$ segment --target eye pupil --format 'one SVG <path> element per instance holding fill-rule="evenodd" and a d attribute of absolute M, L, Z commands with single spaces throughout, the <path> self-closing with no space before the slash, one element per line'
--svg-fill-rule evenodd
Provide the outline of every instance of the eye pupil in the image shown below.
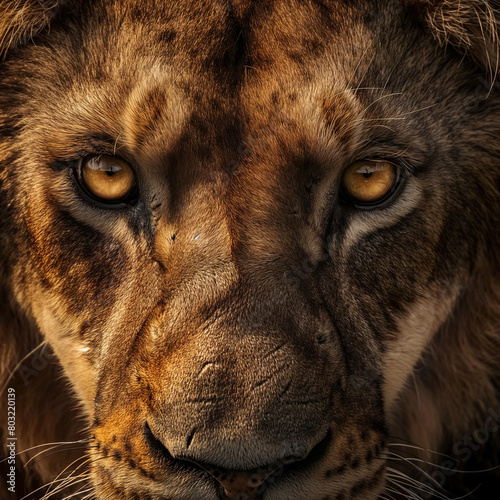
<path fill-rule="evenodd" d="M 134 172 L 128 164 L 119 158 L 109 155 L 102 155 L 100 156 L 91 156 L 83 159 L 79 169 L 78 180 L 85 192 L 98 201 L 109 204 L 123 203 L 131 200 L 136 191 L 135 188 L 136 184 Z"/>
<path fill-rule="evenodd" d="M 398 184 L 399 176 L 399 170 L 394 164 L 379 160 L 374 161 L 366 160 L 354 162 L 345 172 L 342 179 L 343 191 L 349 201 L 354 202 L 359 205 L 374 206 L 381 203 L 389 197 L 394 191 Z"/>

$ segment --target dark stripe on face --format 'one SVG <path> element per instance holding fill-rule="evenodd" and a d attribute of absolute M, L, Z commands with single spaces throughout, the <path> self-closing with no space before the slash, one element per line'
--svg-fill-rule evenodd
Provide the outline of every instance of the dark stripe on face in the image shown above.
<path fill-rule="evenodd" d="M 384 462 L 375 472 L 372 477 L 368 479 L 364 479 L 356 483 L 350 490 L 349 497 L 354 499 L 359 498 L 359 495 L 363 493 L 371 490 L 378 486 L 380 482 L 384 479 L 384 473 L 386 466 Z"/>
<path fill-rule="evenodd" d="M 417 207 L 393 226 L 379 229 L 365 236 L 351 248 L 347 260 L 350 282 L 354 288 L 367 296 L 372 304 L 376 299 L 376 309 L 381 310 L 386 309 L 392 314 L 402 311 L 406 305 L 417 299 L 419 285 L 424 285 L 427 280 L 425 276 L 431 269 L 434 263 L 430 257 L 434 252 L 434 243 L 421 209 Z"/>
<path fill-rule="evenodd" d="M 91 304 L 93 309 L 108 306 L 113 302 L 114 292 L 120 283 L 126 257 L 119 245 L 90 226 L 74 218 L 69 212 L 58 207 L 57 202 L 51 195 L 47 194 L 47 200 L 51 208 L 46 215 L 52 219 L 41 235 L 37 223 L 28 223 L 31 245 L 31 255 L 40 273 L 57 292 L 63 294 L 71 306 L 71 311 L 76 313 Z"/>

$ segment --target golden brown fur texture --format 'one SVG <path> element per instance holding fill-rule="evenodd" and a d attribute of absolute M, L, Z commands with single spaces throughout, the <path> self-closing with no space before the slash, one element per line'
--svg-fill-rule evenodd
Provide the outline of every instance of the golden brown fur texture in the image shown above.
<path fill-rule="evenodd" d="M 464 50 L 478 62 L 496 76 L 499 68 L 499 22 L 498 3 L 482 0 L 473 0 L 465 2 L 444 1 L 437 4 L 437 8 L 427 11 L 427 18 L 429 23 L 440 41 L 445 45 L 449 43 L 457 46 Z"/>
<path fill-rule="evenodd" d="M 14 0 L 2 2 L 2 16 L 0 20 L 0 44 L 3 56 L 5 51 L 34 38 L 40 31 L 49 25 L 50 21 L 57 13 L 61 3 L 56 0 L 34 1 L 25 1 Z"/>
<path fill-rule="evenodd" d="M 486 500 L 499 488 L 500 404 L 500 94 L 498 90 L 500 4 L 496 1 L 416 0 L 377 2 L 324 0 L 210 1 L 93 0 L 86 2 L 0 1 L 0 408 L 2 449 L 0 499 L 191 500 L 374 500 L 467 498 Z M 84 175 L 90 162 L 107 160 L 130 166 L 136 185 L 115 202 L 95 195 Z M 360 173 L 367 180 L 387 164 L 395 176 L 387 195 L 372 202 L 361 201 L 347 193 L 345 177 L 359 161 L 376 169 Z M 10 466 L 9 432 L 16 433 L 15 487 L 5 481 Z M 16 431 L 6 426 L 8 388 L 16 394 Z"/>

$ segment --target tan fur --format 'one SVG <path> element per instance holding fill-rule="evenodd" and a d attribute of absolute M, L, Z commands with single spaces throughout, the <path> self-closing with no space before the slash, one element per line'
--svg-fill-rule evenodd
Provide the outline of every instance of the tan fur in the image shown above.
<path fill-rule="evenodd" d="M 6 50 L 24 43 L 32 39 L 43 29 L 48 25 L 50 21 L 56 14 L 60 4 L 63 3 L 56 0 L 50 0 L 40 1 L 32 0 L 28 1 L 16 0 L 12 0 L 2 2 L 2 15 L 0 18 L 0 46 L 2 49 L 0 56 L 4 55 Z"/>
<path fill-rule="evenodd" d="M 0 0 L 0 277 L 0 439 L 6 456 L 6 388 L 16 389 L 17 496 L 111 500 L 374 500 L 461 497 L 490 500 L 489 489 L 499 487 L 500 407 L 500 95 L 498 91 L 500 4 L 495 0 L 419 0 L 388 2 L 179 0 L 175 2 L 101 0 L 57 2 Z M 137 178 L 137 197 L 116 206 L 95 199 L 81 182 L 81 161 L 101 153 L 129 163 Z M 401 180 L 392 199 L 377 207 L 350 200 L 341 181 L 347 168 L 360 159 L 392 162 Z M 1 471 L 0 500 L 13 498 Z"/>

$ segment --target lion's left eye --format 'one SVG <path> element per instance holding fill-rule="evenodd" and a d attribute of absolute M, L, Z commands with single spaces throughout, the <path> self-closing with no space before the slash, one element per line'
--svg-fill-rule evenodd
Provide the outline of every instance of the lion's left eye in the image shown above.
<path fill-rule="evenodd" d="M 386 161 L 363 160 L 353 163 L 345 172 L 342 179 L 342 184 L 343 190 L 348 199 L 358 204 L 365 205 L 375 205 L 381 203 L 386 200 L 392 195 L 399 184 L 400 176 L 398 167 L 393 164 Z"/>
<path fill-rule="evenodd" d="M 126 202 L 131 200 L 135 193 L 136 189 L 136 180 L 134 172 L 130 166 L 124 161 L 119 158 L 109 155 L 100 155 L 98 156 L 91 156 L 83 159 L 78 170 L 78 179 L 81 185 L 87 193 L 98 201 L 109 204 Z"/>

